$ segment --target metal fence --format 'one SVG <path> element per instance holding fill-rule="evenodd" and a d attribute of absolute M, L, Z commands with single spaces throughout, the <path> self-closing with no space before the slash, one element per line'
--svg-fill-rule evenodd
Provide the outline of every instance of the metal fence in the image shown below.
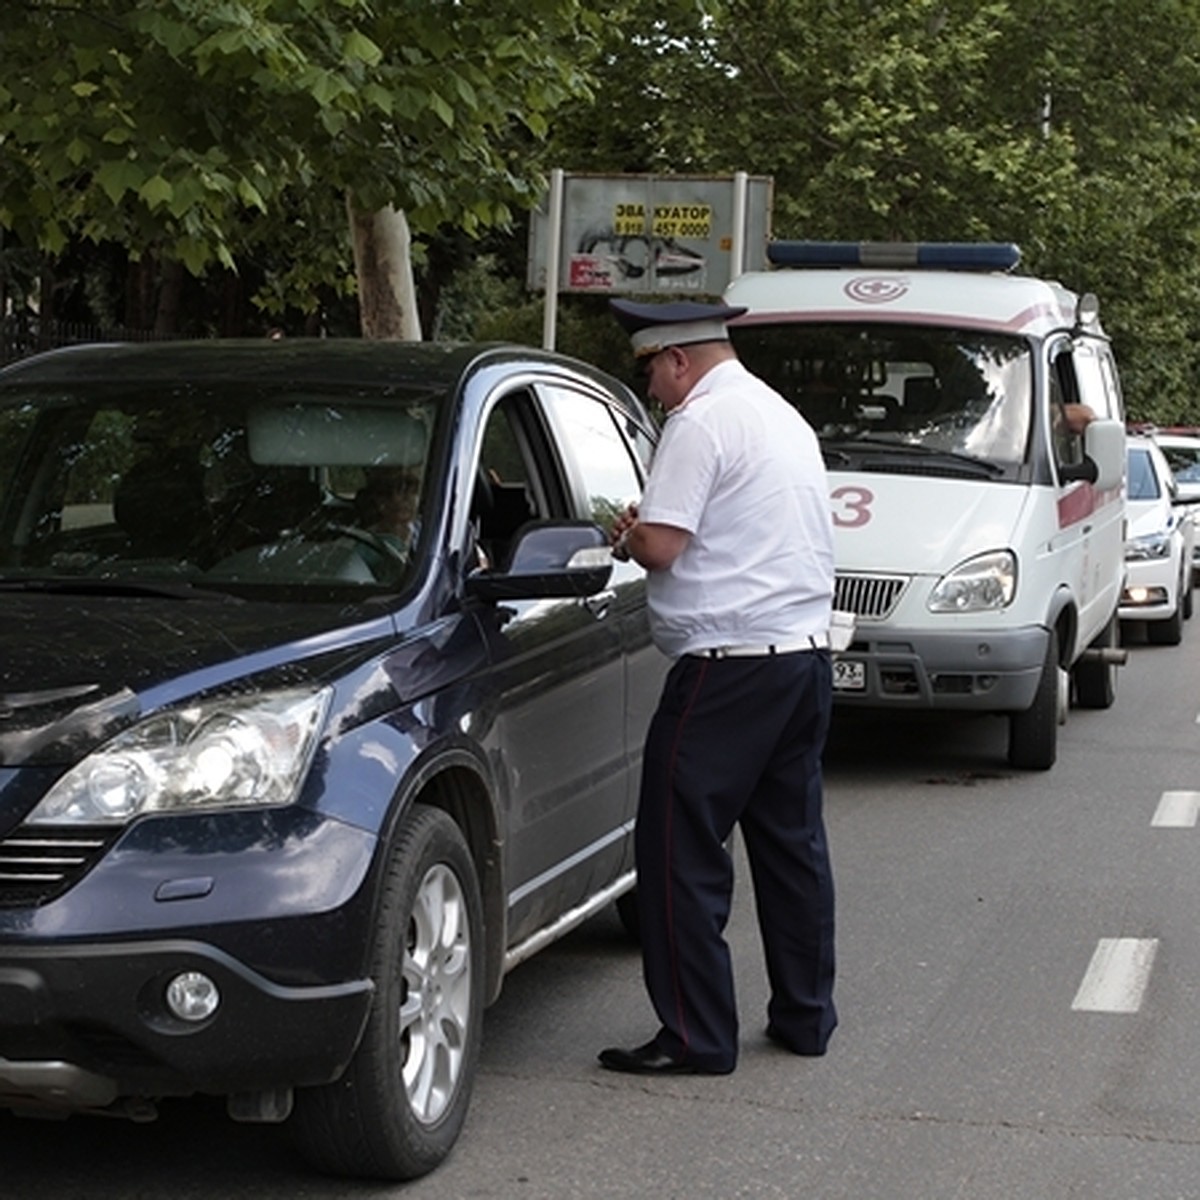
<path fill-rule="evenodd" d="M 46 350 L 63 346 L 100 342 L 115 342 L 171 340 L 184 336 L 176 333 L 167 334 L 115 326 L 103 326 L 50 320 L 43 322 L 35 318 L 9 317 L 0 320 L 0 365 Z"/>

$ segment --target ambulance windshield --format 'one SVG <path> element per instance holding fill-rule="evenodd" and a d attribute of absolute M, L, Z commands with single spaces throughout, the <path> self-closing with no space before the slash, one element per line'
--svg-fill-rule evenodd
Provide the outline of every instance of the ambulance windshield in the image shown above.
<path fill-rule="evenodd" d="M 770 383 L 803 413 L 828 449 L 837 448 L 840 460 L 850 453 L 855 468 L 955 473 L 973 460 L 993 474 L 1007 474 L 1024 461 L 1030 434 L 1033 386 L 1030 346 L 1021 338 L 952 328 L 838 323 L 737 326 L 731 332 L 744 365 Z M 903 460 L 920 456 L 921 466 Z"/>

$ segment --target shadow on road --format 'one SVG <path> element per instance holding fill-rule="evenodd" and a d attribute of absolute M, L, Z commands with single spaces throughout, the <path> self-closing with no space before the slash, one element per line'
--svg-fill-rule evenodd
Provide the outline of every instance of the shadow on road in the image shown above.
<path fill-rule="evenodd" d="M 1007 764 L 1007 720 L 1001 716 L 989 715 L 845 709 L 839 708 L 835 712 L 825 756 L 825 772 L 829 783 L 868 782 L 884 778 L 901 779 L 911 783 L 948 781 L 965 778 L 991 778 L 1012 773 Z"/>

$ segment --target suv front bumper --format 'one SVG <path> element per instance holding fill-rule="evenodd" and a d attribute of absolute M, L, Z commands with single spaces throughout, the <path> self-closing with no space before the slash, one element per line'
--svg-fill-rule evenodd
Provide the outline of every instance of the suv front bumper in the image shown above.
<path fill-rule="evenodd" d="M 365 1027 L 373 986 L 369 980 L 301 987 L 274 984 L 221 950 L 202 943 L 179 939 L 83 946 L 5 947 L 0 973 L 0 1105 L 101 1110 L 122 1096 L 156 1097 L 202 1093 L 225 1094 L 330 1082 L 344 1071 Z M 169 981 L 186 972 L 201 972 L 214 982 L 221 1000 L 203 1021 L 181 1020 L 166 1004 Z"/>

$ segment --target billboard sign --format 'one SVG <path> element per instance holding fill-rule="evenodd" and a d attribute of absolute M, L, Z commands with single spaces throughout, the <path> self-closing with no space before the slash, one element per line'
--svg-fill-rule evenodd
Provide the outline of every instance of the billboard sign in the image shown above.
<path fill-rule="evenodd" d="M 546 290 L 547 272 L 557 269 L 557 292 L 658 295 L 677 294 L 717 295 L 744 269 L 765 269 L 770 226 L 773 181 L 768 177 L 748 176 L 627 175 L 611 176 L 561 173 L 561 184 L 532 215 L 527 283 L 531 290 Z"/>

